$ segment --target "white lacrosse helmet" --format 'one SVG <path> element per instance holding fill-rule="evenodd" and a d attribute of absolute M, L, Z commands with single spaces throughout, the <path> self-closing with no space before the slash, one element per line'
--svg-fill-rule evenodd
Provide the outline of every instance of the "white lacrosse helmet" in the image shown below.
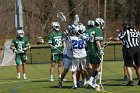
<path fill-rule="evenodd" d="M 102 29 L 104 28 L 104 24 L 105 24 L 104 20 L 101 18 L 96 18 L 95 21 Z"/>
<path fill-rule="evenodd" d="M 17 35 L 20 37 L 24 37 L 24 31 L 22 30 L 17 30 Z"/>
<path fill-rule="evenodd" d="M 95 26 L 95 24 L 94 20 L 89 20 L 88 22 L 88 26 Z"/>
<path fill-rule="evenodd" d="M 51 24 L 54 30 L 55 29 L 57 31 L 61 30 L 60 29 L 60 24 L 57 22 L 52 22 L 52 24 Z"/>
<path fill-rule="evenodd" d="M 76 26 L 75 30 L 81 34 L 83 34 L 86 29 L 86 27 L 81 23 L 80 23 Z M 78 33 L 77 32 L 77 34 L 78 34 Z"/>

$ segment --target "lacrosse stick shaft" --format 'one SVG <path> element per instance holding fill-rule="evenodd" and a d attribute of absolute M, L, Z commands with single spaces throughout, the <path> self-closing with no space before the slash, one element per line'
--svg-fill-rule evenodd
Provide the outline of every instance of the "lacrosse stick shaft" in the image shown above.
<path fill-rule="evenodd" d="M 53 45 L 49 45 L 52 47 L 57 50 L 61 53 L 63 54 L 63 52 L 54 46 Z"/>
<path fill-rule="evenodd" d="M 100 68 L 101 75 L 99 80 L 99 84 L 102 84 L 102 71 L 103 59 L 103 55 L 101 55 L 101 59 Z"/>

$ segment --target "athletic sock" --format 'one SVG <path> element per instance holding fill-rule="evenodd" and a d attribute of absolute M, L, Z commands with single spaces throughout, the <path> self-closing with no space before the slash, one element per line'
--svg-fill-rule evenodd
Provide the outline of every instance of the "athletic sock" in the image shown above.
<path fill-rule="evenodd" d="M 77 86 L 77 82 L 78 81 L 74 80 L 74 86 Z"/>
<path fill-rule="evenodd" d="M 61 78 L 61 74 L 60 73 L 58 78 Z"/>
<path fill-rule="evenodd" d="M 50 75 L 50 78 L 53 79 L 53 75 Z"/>
<path fill-rule="evenodd" d="M 23 77 L 26 77 L 26 74 L 24 72 Z"/>
<path fill-rule="evenodd" d="M 18 77 L 20 77 L 20 73 L 17 73 Z"/>

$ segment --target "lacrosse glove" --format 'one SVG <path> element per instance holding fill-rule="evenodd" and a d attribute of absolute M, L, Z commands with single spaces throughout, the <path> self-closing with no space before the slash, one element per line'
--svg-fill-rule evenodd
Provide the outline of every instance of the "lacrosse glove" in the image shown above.
<path fill-rule="evenodd" d="M 99 51 L 100 55 L 104 55 L 104 53 L 103 48 L 100 48 Z"/>

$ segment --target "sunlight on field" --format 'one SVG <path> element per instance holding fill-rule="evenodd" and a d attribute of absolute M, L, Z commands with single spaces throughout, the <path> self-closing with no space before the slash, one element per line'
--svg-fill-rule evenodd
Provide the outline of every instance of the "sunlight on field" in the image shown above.
<path fill-rule="evenodd" d="M 49 82 L 49 70 L 50 64 L 27 64 L 27 74 L 28 80 L 23 80 L 22 78 L 19 80 L 16 79 L 16 71 L 15 66 L 4 67 L 0 67 L 0 72 L 1 76 L 0 79 L 0 93 L 56 93 L 54 92 L 61 93 L 88 93 L 92 93 L 97 91 L 94 89 L 87 89 L 83 87 L 79 88 L 75 90 L 71 89 L 71 88 L 73 84 L 71 77 L 71 72 L 68 73 L 65 78 L 68 80 L 65 82 L 63 82 L 63 88 L 61 89 L 58 88 L 58 85 L 57 65 L 55 71 L 56 72 L 54 76 L 55 81 L 53 82 Z M 126 83 L 126 81 L 123 81 L 123 62 L 117 61 L 118 62 L 114 62 L 104 61 L 103 68 L 103 84 L 105 91 L 104 89 L 103 93 L 139 93 L 140 89 L 139 86 L 135 85 L 137 84 L 137 79 L 135 79 L 136 77 L 134 70 L 134 82 L 135 86 L 131 87 L 126 87 L 122 85 Z M 6 74 L 7 73 L 9 74 Z"/>

